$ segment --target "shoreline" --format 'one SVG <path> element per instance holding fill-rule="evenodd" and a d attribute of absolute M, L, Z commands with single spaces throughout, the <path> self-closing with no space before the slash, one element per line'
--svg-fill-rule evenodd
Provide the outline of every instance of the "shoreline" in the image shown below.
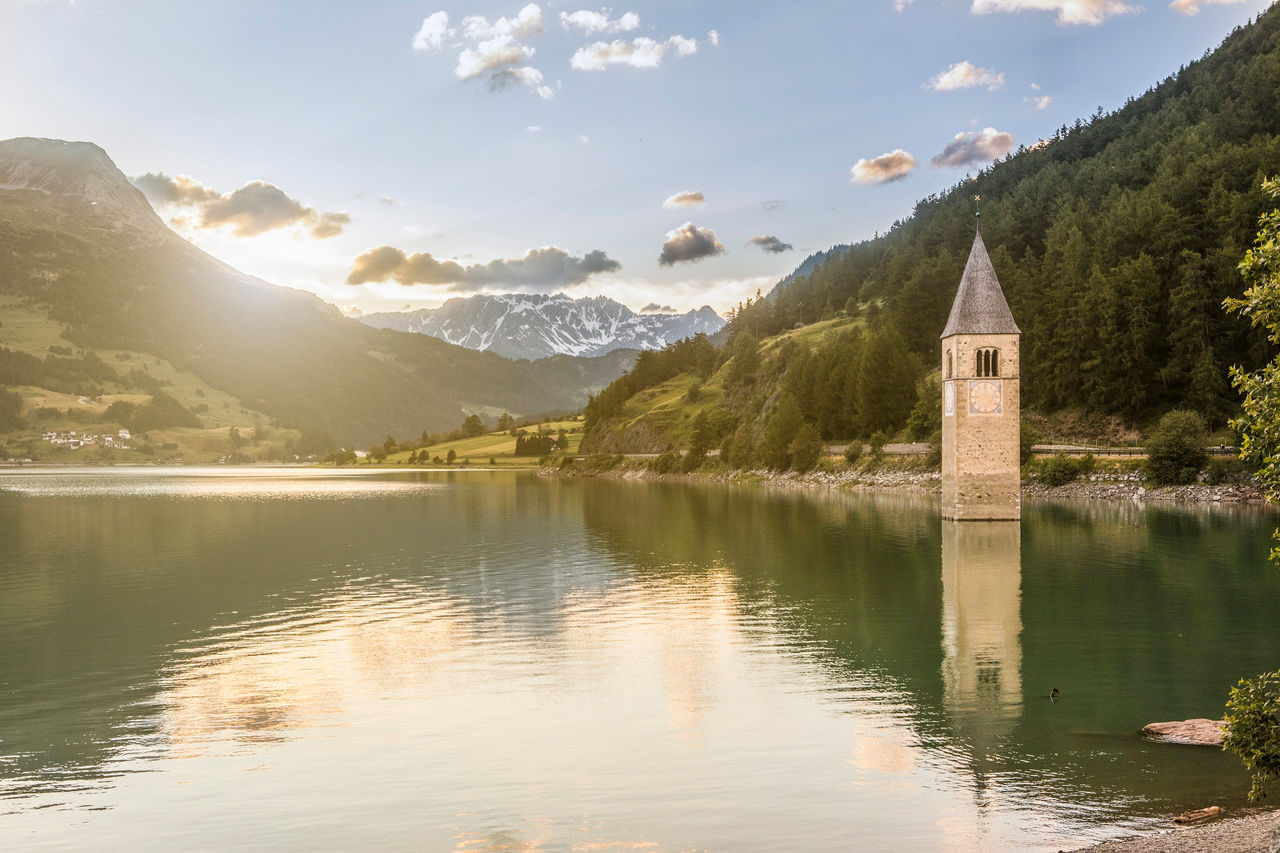
<path fill-rule="evenodd" d="M 886 468 L 865 470 L 826 471 L 816 470 L 803 474 L 767 470 L 676 473 L 658 473 L 646 468 L 619 467 L 606 470 L 570 466 L 566 468 L 547 467 L 538 471 L 542 476 L 577 477 L 684 482 L 712 482 L 803 489 L 829 488 L 850 491 L 907 492 L 938 495 L 941 489 L 941 472 Z M 1255 480 L 1216 484 L 1201 483 L 1179 486 L 1149 487 L 1142 475 L 1130 473 L 1110 474 L 1097 472 L 1061 486 L 1050 487 L 1033 480 L 1023 480 L 1022 493 L 1024 499 L 1129 501 L 1138 504 L 1149 502 L 1207 504 L 1245 504 L 1267 506 L 1263 489 Z"/>
<path fill-rule="evenodd" d="M 1070 853 L 1277 853 L 1280 849 L 1280 808 L 1273 807 L 1262 811 L 1254 811 L 1195 826 L 1180 827 L 1104 842 L 1075 850 Z"/>

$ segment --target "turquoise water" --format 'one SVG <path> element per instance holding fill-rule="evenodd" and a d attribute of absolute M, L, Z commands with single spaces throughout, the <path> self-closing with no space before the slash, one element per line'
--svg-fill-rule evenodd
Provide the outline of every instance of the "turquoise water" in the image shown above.
<path fill-rule="evenodd" d="M 1231 684 L 1280 663 L 1280 572 L 1265 562 L 1276 515 L 1251 507 L 1170 508 L 1113 503 L 1031 504 L 1021 524 L 944 525 L 931 498 L 621 481 L 565 481 L 511 473 L 139 469 L 0 472 L 0 849 L 149 849 L 662 850 L 1061 850 L 1159 825 L 1187 807 L 1242 807 L 1248 779 L 1234 758 L 1216 750 L 1148 743 L 1135 733 L 1147 721 L 1218 715 Z"/>

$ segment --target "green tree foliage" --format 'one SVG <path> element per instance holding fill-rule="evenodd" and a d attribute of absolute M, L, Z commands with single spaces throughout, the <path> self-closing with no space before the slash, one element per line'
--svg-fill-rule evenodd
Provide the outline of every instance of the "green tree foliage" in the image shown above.
<path fill-rule="evenodd" d="M 1240 417 L 1231 424 L 1243 437 L 1241 456 L 1258 466 L 1258 478 L 1266 488 L 1268 501 L 1280 503 L 1280 355 L 1255 372 L 1247 372 L 1238 365 L 1231 369 L 1232 384 L 1245 395 Z M 1238 267 L 1248 286 L 1242 298 L 1224 300 L 1227 309 L 1246 315 L 1254 326 L 1264 328 L 1271 344 L 1280 344 L 1280 208 L 1262 214 L 1255 243 Z M 1274 200 L 1280 201 L 1280 179 L 1264 181 L 1264 190 Z"/>
<path fill-rule="evenodd" d="M 549 434 L 541 433 L 533 433 L 517 436 L 514 456 L 522 456 L 541 457 L 550 454 L 554 448 L 555 442 Z"/>
<path fill-rule="evenodd" d="M 909 353 L 902 335 L 891 325 L 885 324 L 871 334 L 859 361 L 856 377 L 859 423 L 863 434 L 878 431 L 894 432 L 903 425 L 916 402 L 916 380 L 919 372 L 918 360 Z"/>
<path fill-rule="evenodd" d="M 478 414 L 470 414 L 464 421 L 460 429 L 461 433 L 466 437 L 476 437 L 482 435 L 488 432 L 488 427 Z"/>
<path fill-rule="evenodd" d="M 457 458 L 457 454 L 454 449 L 450 448 L 447 453 L 445 461 L 449 464 L 452 464 Z"/>
<path fill-rule="evenodd" d="M 328 454 L 323 460 L 323 462 L 340 466 L 350 464 L 354 464 L 358 461 L 354 450 L 346 449 L 341 449 Z"/>
<path fill-rule="evenodd" d="M 799 404 L 794 394 L 785 391 L 766 426 L 764 439 L 761 449 L 761 458 L 764 464 L 776 470 L 785 470 L 791 466 L 791 454 L 790 445 L 805 422 Z"/>
<path fill-rule="evenodd" d="M 916 385 L 916 403 L 908 417 L 906 425 L 909 438 L 914 441 L 922 441 L 940 433 L 942 424 L 942 387 L 941 370 L 927 373 Z"/>
<path fill-rule="evenodd" d="M 510 413 L 504 412 L 499 416 L 496 425 L 496 430 L 500 432 L 508 432 L 515 427 L 515 419 Z"/>
<path fill-rule="evenodd" d="M 801 473 L 805 473 L 811 470 L 817 463 L 826 448 L 815 425 L 806 422 L 797 432 L 788 448 L 792 468 Z"/>
<path fill-rule="evenodd" d="M 105 420 L 126 427 L 135 433 L 143 433 L 153 429 L 165 429 L 173 427 L 188 427 L 197 428 L 201 425 L 198 417 L 184 407 L 172 396 L 160 390 L 154 390 L 151 401 L 140 406 L 126 401 L 117 401 L 108 406 L 103 416 Z M 233 448 L 238 446 L 238 429 L 232 439 Z"/>
<path fill-rule="evenodd" d="M 20 429 L 26 424 L 21 416 L 22 397 L 16 393 L 0 389 L 0 432 Z"/>
<path fill-rule="evenodd" d="M 1269 784 L 1280 778 L 1280 670 L 1240 681 L 1230 692 L 1225 714 L 1226 728 L 1223 747 L 1239 756 L 1247 769 L 1253 770 L 1252 785 L 1249 794 L 1250 801 L 1257 801 L 1265 798 Z"/>
<path fill-rule="evenodd" d="M 1194 412 L 1180 410 L 1167 413 L 1162 417 L 1147 442 L 1148 455 L 1144 468 L 1148 480 L 1156 485 L 1186 484 L 1195 482 L 1199 471 L 1206 465 L 1208 458 L 1205 448 L 1207 432 L 1203 418 Z"/>
<path fill-rule="evenodd" d="M 1236 753 L 1254 774 L 1249 798 L 1254 801 L 1264 797 L 1269 783 L 1280 777 L 1280 670 L 1242 681 L 1230 692 L 1226 712 L 1227 729 L 1223 747 Z M 1234 385 L 1245 394 L 1241 416 L 1231 423 L 1243 436 L 1241 457 L 1258 465 L 1257 477 L 1264 485 L 1269 502 L 1280 502 L 1280 355 L 1252 374 L 1235 365 L 1231 372 Z M 1246 315 L 1254 326 L 1265 328 L 1271 344 L 1280 344 L 1280 210 L 1274 209 L 1261 215 L 1256 240 L 1238 267 L 1248 286 L 1242 298 L 1225 300 L 1226 308 Z M 1273 201 L 1280 200 L 1280 180 L 1263 181 L 1263 190 Z M 1280 560 L 1280 548 L 1270 554 L 1273 561 Z"/>
<path fill-rule="evenodd" d="M 759 340 L 750 332 L 745 330 L 734 336 L 732 344 L 732 356 L 730 360 L 727 378 L 731 384 L 743 384 L 753 381 L 760 366 L 760 353 Z"/>

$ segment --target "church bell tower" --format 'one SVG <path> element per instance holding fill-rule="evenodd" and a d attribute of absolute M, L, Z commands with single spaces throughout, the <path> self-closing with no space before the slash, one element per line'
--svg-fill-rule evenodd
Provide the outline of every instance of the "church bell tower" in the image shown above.
<path fill-rule="evenodd" d="M 1020 331 L 1011 314 L 981 236 L 977 232 L 942 338 L 942 518 L 960 520 L 1016 520 L 1020 518 Z"/>

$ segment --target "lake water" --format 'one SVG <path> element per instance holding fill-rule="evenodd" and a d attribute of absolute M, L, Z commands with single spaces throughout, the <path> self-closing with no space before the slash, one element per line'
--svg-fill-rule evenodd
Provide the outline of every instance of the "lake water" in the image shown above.
<path fill-rule="evenodd" d="M 0 472 L 0 850 L 246 849 L 250 850 L 599 851 L 1059 850 L 1166 824 L 1171 813 L 1212 804 L 1242 808 L 1248 779 L 1234 757 L 1214 749 L 1148 743 L 1135 734 L 1144 722 L 1218 715 L 1234 681 L 1278 665 L 1280 574 L 1266 559 L 1277 517 L 1266 509 L 1224 506 L 1183 509 L 1115 503 L 1031 504 L 1021 523 L 944 525 L 931 498 L 622 481 L 566 481 L 512 473 L 138 469 Z"/>

